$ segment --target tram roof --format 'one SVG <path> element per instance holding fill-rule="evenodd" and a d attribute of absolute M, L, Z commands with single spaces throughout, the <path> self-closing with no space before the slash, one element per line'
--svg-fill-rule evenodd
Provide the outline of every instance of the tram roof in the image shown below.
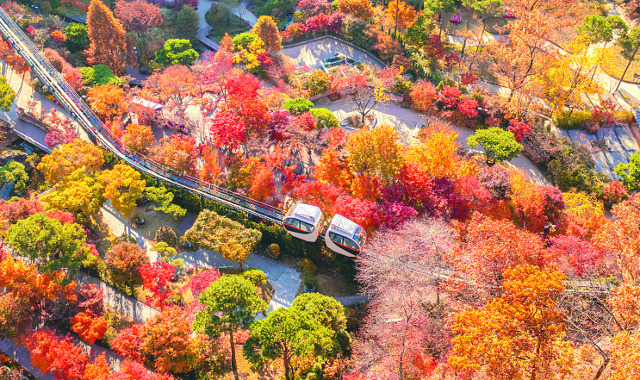
<path fill-rule="evenodd" d="M 349 237 L 353 237 L 357 230 L 361 228 L 358 224 L 347 218 L 341 215 L 337 214 L 333 217 L 329 229 L 344 234 Z"/>
<path fill-rule="evenodd" d="M 322 215 L 321 210 L 317 207 L 312 205 L 306 204 L 297 204 L 292 214 L 294 216 L 305 219 L 309 221 L 314 224 L 321 219 Z"/>

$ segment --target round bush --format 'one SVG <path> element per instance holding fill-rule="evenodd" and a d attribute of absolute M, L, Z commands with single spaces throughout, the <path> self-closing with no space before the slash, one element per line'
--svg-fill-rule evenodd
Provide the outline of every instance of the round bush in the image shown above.
<path fill-rule="evenodd" d="M 295 115 L 300 115 L 309 112 L 314 105 L 312 102 L 304 98 L 299 97 L 290 100 L 284 104 L 283 108 L 289 111 L 290 114 Z"/>
<path fill-rule="evenodd" d="M 163 226 L 156 231 L 155 238 L 156 242 L 163 242 L 167 243 L 167 245 L 171 247 L 175 247 L 177 243 L 177 236 L 175 232 L 171 228 L 167 226 Z"/>
<path fill-rule="evenodd" d="M 329 110 L 325 108 L 312 108 L 310 111 L 312 116 L 317 122 L 318 128 L 327 128 L 338 127 L 339 123 L 337 119 L 333 113 Z"/>
<path fill-rule="evenodd" d="M 310 274 L 312 275 L 316 273 L 318 269 L 316 265 L 310 260 L 307 258 L 303 258 L 305 259 L 300 260 L 298 264 L 299 268 L 306 274 Z"/>
<path fill-rule="evenodd" d="M 241 33 L 232 38 L 232 39 L 234 50 L 237 50 L 240 46 L 246 49 L 250 43 L 252 43 L 256 38 L 260 38 L 255 34 L 247 32 L 246 32 L 245 33 Z"/>

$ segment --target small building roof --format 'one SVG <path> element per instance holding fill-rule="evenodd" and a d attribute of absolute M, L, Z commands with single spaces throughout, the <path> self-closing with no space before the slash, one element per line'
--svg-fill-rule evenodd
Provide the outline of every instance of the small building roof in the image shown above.
<path fill-rule="evenodd" d="M 161 104 L 160 104 L 153 102 L 147 100 L 136 96 L 137 97 L 133 97 L 132 102 L 146 108 L 149 108 L 154 110 L 159 110 L 165 107 Z"/>

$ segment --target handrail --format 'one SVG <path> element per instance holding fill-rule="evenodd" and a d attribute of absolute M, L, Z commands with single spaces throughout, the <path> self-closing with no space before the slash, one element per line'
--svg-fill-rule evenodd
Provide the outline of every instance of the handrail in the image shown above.
<path fill-rule="evenodd" d="M 104 124 L 91 109 L 42 55 L 34 44 L 0 7 L 0 31 L 29 64 L 42 81 L 48 85 L 50 90 L 85 130 L 106 148 L 127 163 L 143 172 L 164 182 L 169 183 L 236 209 L 281 225 L 285 211 L 242 195 L 203 181 L 198 178 L 175 171 L 162 165 L 127 147 Z M 609 284 L 597 283 L 586 281 L 564 281 L 565 285 L 575 289 L 567 289 L 568 292 L 603 293 L 608 293 Z M 413 267 L 427 275 L 440 279 L 447 279 L 456 274 L 455 271 L 434 267 L 427 271 L 423 269 Z M 470 279 L 461 279 L 467 283 L 476 284 Z M 318 238 L 324 239 L 324 231 Z M 22 45 L 29 48 L 28 52 Z"/>
<path fill-rule="evenodd" d="M 278 224 L 282 223 L 285 211 L 268 204 L 204 181 L 191 175 L 182 173 L 167 167 L 129 148 L 109 129 L 103 123 L 88 105 L 69 85 L 60 74 L 42 54 L 31 40 L 1 8 L 0 10 L 0 31 L 16 50 L 27 62 L 34 72 L 46 85 L 60 103 L 66 108 L 81 127 L 101 145 L 132 166 L 149 175 L 164 182 L 169 183 L 233 208 Z"/>

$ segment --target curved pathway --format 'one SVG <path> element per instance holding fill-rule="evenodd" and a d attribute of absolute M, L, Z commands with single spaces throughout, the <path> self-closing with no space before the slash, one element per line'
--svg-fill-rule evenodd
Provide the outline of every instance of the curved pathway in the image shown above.
<path fill-rule="evenodd" d="M 333 57 L 337 54 L 341 54 L 354 59 L 360 62 L 365 62 L 380 68 L 384 66 L 381 61 L 371 54 L 339 39 L 332 36 L 326 36 L 303 42 L 286 46 L 279 52 L 290 57 L 293 64 L 298 67 L 307 66 L 314 69 L 320 69 L 320 61 L 328 58 Z"/>
<path fill-rule="evenodd" d="M 206 19 L 206 14 L 210 8 L 211 4 L 216 3 L 221 4 L 230 9 L 231 13 L 241 18 L 248 23 L 252 28 L 257 21 L 257 17 L 252 12 L 247 9 L 247 4 L 245 1 L 241 1 L 236 7 L 231 7 L 227 4 L 223 2 L 207 0 L 200 0 L 197 12 L 199 16 L 199 29 L 197 33 L 197 39 L 206 46 L 213 50 L 219 50 L 219 43 L 208 38 L 208 34 L 214 28 L 209 25 Z"/>
<path fill-rule="evenodd" d="M 402 144 L 407 145 L 416 142 L 416 136 L 421 125 L 432 117 L 401 106 L 393 101 L 378 104 L 375 109 L 371 112 L 377 120 L 377 124 L 385 124 L 394 126 Z M 542 172 L 527 158 L 521 154 L 521 155 L 510 161 L 511 165 L 527 174 L 528 178 L 533 182 L 539 185 L 551 185 Z M 315 102 L 315 107 L 324 107 L 332 111 L 340 121 L 354 111 L 354 105 L 352 101 L 346 99 L 342 99 L 334 102 L 329 101 L 326 97 Z M 457 141 L 460 146 L 467 147 L 466 138 L 474 134 L 473 130 L 450 123 L 451 127 L 458 133 Z M 481 147 L 477 149 L 482 151 Z"/>

